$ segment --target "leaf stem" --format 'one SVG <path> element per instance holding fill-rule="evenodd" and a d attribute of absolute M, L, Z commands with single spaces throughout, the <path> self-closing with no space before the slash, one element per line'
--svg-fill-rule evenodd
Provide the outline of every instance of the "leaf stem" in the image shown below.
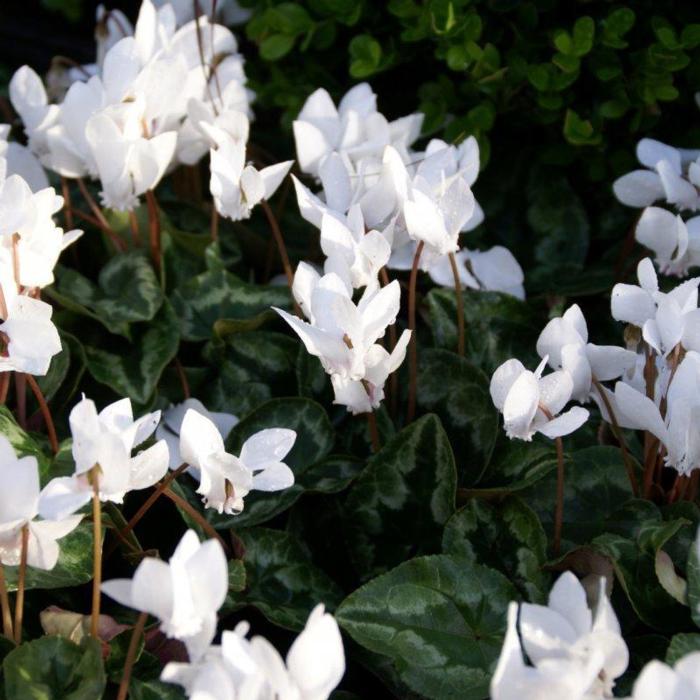
<path fill-rule="evenodd" d="M 424 247 L 424 242 L 420 241 L 417 246 L 413 261 L 409 282 L 408 313 L 408 327 L 411 332 L 411 337 L 409 343 L 409 387 L 407 417 L 407 423 L 411 422 L 415 416 L 416 402 L 417 368 L 417 339 L 415 330 L 416 326 L 416 293 L 417 275 L 420 258 Z"/>
<path fill-rule="evenodd" d="M 461 282 L 457 266 L 456 257 L 453 251 L 448 255 L 454 279 L 456 304 L 458 336 L 458 341 L 457 352 L 463 358 L 465 354 L 465 331 L 463 297 Z"/>
<path fill-rule="evenodd" d="M 51 412 L 47 402 L 38 384 L 32 375 L 25 373 L 25 377 L 36 399 L 45 422 L 52 451 L 55 456 L 59 452 L 59 446 L 56 431 Z"/>
<path fill-rule="evenodd" d="M 18 577 L 17 592 L 15 604 L 15 613 L 14 628 L 15 642 L 18 646 L 22 641 L 22 632 L 24 608 L 25 589 L 27 562 L 27 556 L 29 532 L 28 525 L 24 525 L 21 532 L 21 550 Z"/>
<path fill-rule="evenodd" d="M 147 620 L 148 614 L 142 611 L 139 616 L 133 630 L 128 649 L 118 693 L 117 700 L 126 700 L 127 698 L 130 680 L 137 653 L 140 640 L 144 633 L 145 624 Z"/>

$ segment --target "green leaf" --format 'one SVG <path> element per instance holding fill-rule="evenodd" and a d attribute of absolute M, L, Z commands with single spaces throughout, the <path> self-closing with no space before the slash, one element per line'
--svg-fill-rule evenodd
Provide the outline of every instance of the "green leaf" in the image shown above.
<path fill-rule="evenodd" d="M 93 574 L 93 532 L 92 523 L 82 521 L 74 531 L 58 541 L 60 549 L 59 557 L 56 565 L 52 570 L 46 571 L 32 567 L 27 568 L 25 581 L 26 590 L 41 589 L 56 589 L 82 585 L 92 580 Z M 13 591 L 17 590 L 18 566 L 5 566 L 5 574 L 8 590 Z"/>
<path fill-rule="evenodd" d="M 458 698 L 462 700 L 480 700 L 488 696 L 489 681 L 499 654 L 506 622 L 505 613 L 509 601 L 516 597 L 516 591 L 502 574 L 458 556 L 439 555 L 415 558 L 366 584 L 346 598 L 336 612 L 336 619 L 357 643 L 373 652 L 389 657 L 401 680 L 422 696 L 435 700 Z"/>
<path fill-rule="evenodd" d="M 533 350 L 538 334 L 539 324 L 531 306 L 509 295 L 496 292 L 465 292 L 463 296 L 466 327 L 466 358 L 490 375 L 502 362 L 512 357 L 519 357 L 525 364 L 531 360 L 536 363 L 536 356 Z M 432 289 L 426 296 L 435 346 L 451 350 L 457 346 L 456 304 L 454 291 L 446 289 Z"/>
<path fill-rule="evenodd" d="M 293 471 L 298 482 L 305 471 L 325 458 L 333 447 L 334 433 L 325 411 L 320 405 L 311 400 L 303 398 L 272 399 L 249 414 L 233 428 L 227 440 L 227 451 L 239 455 L 244 441 L 258 431 L 268 428 L 286 428 L 294 430 L 297 434 L 294 446 L 284 461 Z M 209 509 L 207 516 L 216 527 L 221 529 L 247 527 L 262 523 L 289 508 L 303 492 L 304 488 L 299 482 L 291 487 L 278 492 L 252 492 L 245 498 L 245 510 L 238 516 L 221 516 Z"/>
<path fill-rule="evenodd" d="M 348 538 L 352 556 L 362 577 L 367 578 L 398 564 L 416 552 L 423 554 L 439 551 L 443 526 L 455 510 L 456 474 L 453 454 L 446 434 L 438 418 L 433 415 L 427 415 L 414 422 L 395 436 L 371 459 L 349 493 L 346 504 Z"/>
<path fill-rule="evenodd" d="M 113 256 L 99 273 L 97 286 L 74 270 L 57 266 L 57 281 L 54 287 L 46 289 L 49 296 L 70 310 L 97 320 L 113 333 L 130 337 L 129 323 L 152 320 L 162 305 L 164 296 L 150 262 L 141 252 L 133 251 Z"/>
<path fill-rule="evenodd" d="M 545 289 L 556 289 L 557 294 L 561 293 L 562 280 L 575 271 L 580 272 L 583 268 L 589 249 L 590 227 L 586 210 L 581 200 L 562 173 L 554 174 L 551 169 L 532 168 L 528 189 L 528 198 L 527 221 L 535 235 L 535 258 L 539 266 L 529 274 Z"/>
<path fill-rule="evenodd" d="M 464 358 L 444 350 L 429 349 L 421 351 L 417 389 L 417 403 L 425 412 L 434 412 L 439 416 L 446 430 L 456 456 L 460 484 L 473 484 L 477 482 L 488 465 L 499 430 L 499 417 L 489 393 L 489 381 L 484 373 Z M 445 376 L 450 376 L 450 382 L 445 382 Z"/>
<path fill-rule="evenodd" d="M 573 50 L 576 56 L 582 57 L 591 51 L 595 34 L 595 25 L 594 20 L 590 17 L 586 16 L 577 19 L 574 25 L 572 38 L 573 42 Z"/>
<path fill-rule="evenodd" d="M 287 287 L 257 285 L 245 283 L 234 275 L 222 269 L 216 269 L 203 273 L 192 279 L 172 295 L 173 306 L 181 321 L 183 339 L 194 341 L 209 339 L 212 335 L 215 322 L 223 319 L 230 320 L 239 320 L 250 319 L 274 306 L 286 309 L 291 308 L 291 299 Z"/>
<path fill-rule="evenodd" d="M 535 512 L 520 498 L 509 497 L 495 506 L 475 498 L 454 514 L 446 524 L 443 539 L 443 551 L 447 554 L 461 555 L 473 562 L 489 566 L 504 573 L 528 601 L 536 603 L 546 603 L 549 589 L 549 577 L 544 572 L 547 543 L 545 532 Z"/>
<path fill-rule="evenodd" d="M 345 489 L 361 472 L 364 466 L 362 461 L 354 457 L 343 455 L 332 455 L 312 465 L 300 474 L 298 482 L 305 490 L 326 493 L 336 493 Z"/>
<path fill-rule="evenodd" d="M 147 403 L 155 390 L 163 370 L 176 355 L 179 343 L 178 319 L 169 303 L 165 302 L 160 311 L 151 323 L 134 328 L 133 340 L 131 344 L 109 343 L 109 350 L 89 346 L 85 347 L 87 369 L 95 380 L 110 387 L 120 396 L 126 396 L 141 404 Z"/>
<path fill-rule="evenodd" d="M 554 34 L 553 43 L 560 53 L 568 55 L 572 53 L 574 49 L 574 45 L 570 34 L 564 30 L 560 30 Z"/>
<path fill-rule="evenodd" d="M 44 474 L 48 472 L 49 466 L 49 460 L 37 441 L 18 425 L 13 414 L 6 405 L 0 405 L 0 433 L 10 442 L 18 457 L 32 456 L 37 459 L 40 474 Z"/>
<path fill-rule="evenodd" d="M 342 599 L 342 593 L 336 583 L 313 564 L 301 544 L 289 533 L 263 528 L 251 528 L 238 533 L 245 547 L 244 561 L 246 576 L 246 588 L 243 593 L 231 595 L 237 607 L 244 605 L 252 605 L 274 624 L 293 630 L 299 630 L 304 626 L 309 614 L 318 602 L 322 602 L 332 612 Z"/>
<path fill-rule="evenodd" d="M 521 491 L 538 482 L 556 469 L 556 454 L 551 441 L 536 436 L 531 443 L 508 439 L 502 430 L 498 437 L 490 463 L 475 493 L 486 495 L 501 495 Z"/>
<path fill-rule="evenodd" d="M 564 494 L 564 505 L 562 531 L 563 551 L 572 546 L 585 544 L 606 531 L 609 519 L 619 510 L 620 506 L 633 497 L 619 448 L 609 446 L 594 446 L 574 452 L 565 467 Z M 553 505 L 556 499 L 556 472 L 552 471 L 523 494 L 529 505 L 538 513 L 546 532 L 551 532 L 553 528 Z"/>
<path fill-rule="evenodd" d="M 51 401 L 65 380 L 70 367 L 70 347 L 65 338 L 61 338 L 62 351 L 52 357 L 50 366 L 46 375 L 34 377 L 36 380 L 47 402 Z"/>
<path fill-rule="evenodd" d="M 687 567 L 686 571 L 688 587 L 687 593 L 691 616 L 696 625 L 700 628 L 700 530 L 699 528 L 696 538 L 688 554 Z"/>
<path fill-rule="evenodd" d="M 596 537 L 592 542 L 592 547 L 612 561 L 616 576 L 636 613 L 645 624 L 662 632 L 672 632 L 682 627 L 687 617 L 687 610 L 662 588 L 656 576 L 656 555 L 659 549 L 689 522 L 685 520 L 677 519 L 665 522 L 653 504 L 642 501 L 631 501 L 618 513 L 612 514 L 609 520 L 616 530 Z"/>
<path fill-rule="evenodd" d="M 617 49 L 627 48 L 628 43 L 621 39 L 632 27 L 635 21 L 635 12 L 629 8 L 624 7 L 612 11 L 603 22 L 603 32 L 602 43 L 607 46 Z"/>
<path fill-rule="evenodd" d="M 367 34 L 354 36 L 349 45 L 350 61 L 350 73 L 353 78 L 364 78 L 373 74 L 379 70 L 382 58 L 382 47 L 376 39 Z"/>
<path fill-rule="evenodd" d="M 93 639 L 87 639 L 79 646 L 61 637 L 48 636 L 23 644 L 6 656 L 3 662 L 6 700 L 27 700 L 31 698 L 38 700 L 98 700 L 102 697 L 106 683 L 100 643 Z"/>
<path fill-rule="evenodd" d="M 590 121 L 582 118 L 572 109 L 568 109 L 566 113 L 563 129 L 564 137 L 572 144 L 577 146 L 590 145 L 596 145 L 602 142 L 602 134 L 596 130 Z"/>
<path fill-rule="evenodd" d="M 279 33 L 270 35 L 263 40 L 260 45 L 260 54 L 263 59 L 270 61 L 276 61 L 288 54 L 292 49 L 296 40 L 296 35 L 284 34 Z"/>
<path fill-rule="evenodd" d="M 689 49 L 696 48 L 700 43 L 700 23 L 694 23 L 685 26 L 682 30 L 680 40 L 684 48 Z"/>
<path fill-rule="evenodd" d="M 681 633 L 673 636 L 667 650 L 666 655 L 665 662 L 670 665 L 675 665 L 681 658 L 687 654 L 700 651 L 700 633 Z"/>

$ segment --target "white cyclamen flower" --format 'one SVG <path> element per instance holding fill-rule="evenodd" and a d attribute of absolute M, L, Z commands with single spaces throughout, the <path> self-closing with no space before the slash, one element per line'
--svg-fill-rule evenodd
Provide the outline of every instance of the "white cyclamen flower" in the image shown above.
<path fill-rule="evenodd" d="M 234 631 L 223 631 L 220 647 L 211 647 L 205 656 L 195 663 L 169 663 L 161 675 L 161 680 L 183 686 L 188 697 L 193 698 L 205 697 L 211 700 L 229 700 L 233 698 L 275 698 L 279 700 L 326 700 L 339 683 L 345 673 L 345 661 L 342 640 L 338 626 L 333 617 L 319 604 L 312 611 L 303 630 L 292 644 L 285 662 L 273 646 L 265 639 L 257 636 L 247 640 L 248 623 L 239 623 Z"/>
<path fill-rule="evenodd" d="M 544 328 L 537 341 L 537 352 L 541 358 L 548 357 L 548 364 L 555 369 L 563 369 L 571 375 L 574 383 L 572 399 L 585 403 L 593 390 L 592 385 L 593 379 L 604 381 L 618 378 L 627 370 L 634 366 L 636 359 L 636 353 L 617 346 L 599 346 L 588 342 L 588 331 L 586 321 L 579 306 L 574 304 L 559 318 L 552 319 Z"/>
<path fill-rule="evenodd" d="M 61 342 L 56 328 L 51 320 L 52 307 L 43 301 L 27 296 L 9 292 L 14 291 L 14 281 L 7 283 L 7 277 L 0 274 L 0 282 L 7 306 L 7 315 L 4 319 L 0 310 L 0 333 L 4 334 L 5 352 L 0 358 L 0 372 L 7 371 L 24 372 L 41 377 L 47 373 L 52 357 L 61 351 Z"/>
<path fill-rule="evenodd" d="M 217 613 L 224 601 L 228 590 L 228 573 L 226 557 L 219 542 L 213 539 L 201 544 L 194 530 L 188 530 L 183 537 L 167 563 L 151 557 L 143 559 L 137 568 L 132 579 L 116 579 L 102 583 L 102 591 L 121 604 L 152 615 L 160 621 L 160 628 L 166 636 L 184 641 L 191 659 L 195 660 L 205 653 L 216 633 Z"/>
<path fill-rule="evenodd" d="M 352 413 L 368 412 L 377 407 L 383 397 L 383 386 L 389 374 L 397 369 L 403 361 L 411 331 L 405 331 L 390 354 L 375 341 L 385 335 L 387 326 L 394 323 L 399 309 L 400 288 L 396 280 L 381 289 L 374 285 L 367 287 L 357 305 L 352 301 L 351 290 L 336 273 L 331 273 L 321 277 L 308 265 L 301 263 L 296 272 L 293 292 L 311 323 L 306 322 L 279 309 L 275 309 L 287 322 L 301 339 L 309 353 L 319 358 L 326 372 L 331 375 L 335 395 L 335 402 L 347 406 Z"/>
<path fill-rule="evenodd" d="M 700 217 L 693 217 L 684 222 L 680 216 L 658 207 L 646 207 L 635 229 L 635 238 L 641 244 L 652 250 L 655 254 L 655 260 L 662 274 L 670 275 L 685 276 L 690 268 L 700 265 Z"/>
<path fill-rule="evenodd" d="M 162 419 L 157 428 L 155 434 L 157 440 L 165 440 L 169 453 L 169 469 L 177 469 L 184 461 L 180 454 L 180 431 L 186 412 L 191 409 L 202 415 L 214 423 L 221 436 L 225 440 L 233 427 L 238 423 L 238 419 L 235 415 L 221 412 L 209 412 L 200 401 L 192 397 L 179 404 L 173 405 L 163 412 Z"/>
<path fill-rule="evenodd" d="M 700 166 L 696 163 L 692 163 L 698 156 L 698 151 L 684 151 L 651 139 L 642 139 L 637 145 L 637 156 L 640 163 L 649 169 L 633 171 L 617 179 L 613 185 L 614 193 L 621 203 L 634 207 L 646 207 L 663 198 L 678 209 L 697 209 L 700 204 L 700 197 L 696 188 L 700 181 Z M 690 163 L 687 173 L 683 170 Z"/>
<path fill-rule="evenodd" d="M 149 413 L 134 421 L 130 399 L 126 398 L 111 404 L 98 413 L 93 401 L 84 397 L 72 410 L 69 419 L 73 439 L 72 452 L 75 463 L 75 471 L 72 477 L 61 477 L 53 479 L 43 491 L 39 506 L 42 516 L 52 519 L 58 519 L 75 511 L 90 501 L 96 483 L 100 500 L 121 503 L 126 493 L 150 487 L 162 478 L 168 469 L 168 445 L 162 440 L 135 456 L 131 456 L 132 450 L 146 440 L 154 431 L 160 419 L 160 412 Z"/>
<path fill-rule="evenodd" d="M 351 288 L 357 288 L 377 285 L 379 271 L 388 263 L 391 252 L 391 246 L 385 235 L 375 230 L 366 231 L 363 217 L 359 205 L 354 205 L 349 211 L 346 224 L 329 214 L 324 214 L 322 219 L 320 241 L 322 251 L 327 257 L 324 267 L 325 273 L 336 272 Z"/>
<path fill-rule="evenodd" d="M 210 188 L 218 213 L 234 221 L 249 218 L 252 209 L 262 201 L 270 198 L 277 189 L 292 166 L 293 161 L 282 162 L 259 170 L 245 162 L 246 150 L 244 141 L 232 139 L 227 133 L 216 127 L 208 127 L 207 130 L 217 143 L 217 148 L 210 151 L 211 165 Z"/>
<path fill-rule="evenodd" d="M 588 419 L 588 410 L 575 406 L 565 413 L 559 414 L 571 397 L 574 385 L 571 375 L 562 369 L 545 376 L 541 376 L 549 358 L 545 357 L 534 372 L 527 370 L 518 359 L 511 359 L 502 364 L 493 374 L 490 385 L 490 392 L 494 404 L 504 417 L 504 427 L 508 437 L 530 441 L 535 433 L 539 432 L 552 439 L 570 434 L 580 427 Z"/>
<path fill-rule="evenodd" d="M 525 603 L 521 604 L 519 625 L 517 621 L 517 605 L 512 603 L 509 609 L 509 626 L 501 656 L 491 687 L 493 700 L 517 700 L 562 697 L 589 700 L 611 697 L 615 681 L 626 670 L 629 659 L 628 649 L 621 636 L 619 624 L 605 591 L 605 581 L 601 578 L 596 606 L 594 612 L 588 607 L 585 589 L 572 573 L 564 572 L 555 583 L 550 593 L 547 607 Z M 525 666 L 523 659 L 524 651 L 533 666 Z"/>
<path fill-rule="evenodd" d="M 298 161 L 302 171 L 317 176 L 323 159 L 334 151 L 346 155 L 355 161 L 369 157 L 379 157 L 386 145 L 394 145 L 403 155 L 405 160 L 409 161 L 408 148 L 419 135 L 423 119 L 423 114 L 415 114 L 390 122 L 376 110 L 376 95 L 366 82 L 353 87 L 341 100 L 337 108 L 327 91 L 321 87 L 308 97 L 293 126 Z"/>
<path fill-rule="evenodd" d="M 228 514 L 237 513 L 243 510 L 245 497 L 251 490 L 276 491 L 288 488 L 294 483 L 294 475 L 290 468 L 282 461 L 292 448 L 296 439 L 296 431 L 279 428 L 259 431 L 245 441 L 238 457 L 226 452 L 223 438 L 214 422 L 195 410 L 188 408 L 180 428 L 180 454 L 184 462 L 200 471 L 200 483 L 196 492 L 202 495 L 206 506 Z"/>
<path fill-rule="evenodd" d="M 676 469 L 681 474 L 687 474 L 700 466 L 700 436 L 697 427 L 700 416 L 700 355 L 696 352 L 688 352 L 677 368 L 666 393 L 666 414 L 662 416 L 659 405 L 660 395 L 656 394 L 655 401 L 622 380 L 615 385 L 614 403 L 620 427 L 647 431 L 654 435 L 666 449 L 665 464 Z"/>
<path fill-rule="evenodd" d="M 628 700 L 697 700 L 700 696 L 700 652 L 695 651 L 690 653 L 679 659 L 673 667 L 657 660 L 653 660 L 645 665 L 634 684 L 632 695 Z"/>
<path fill-rule="evenodd" d="M 33 456 L 28 456 L 17 459 L 13 448 L 5 436 L 0 435 L 0 562 L 5 565 L 15 566 L 20 563 L 22 543 L 22 531 L 25 526 L 28 530 L 27 551 L 27 564 L 32 567 L 47 570 L 53 569 L 59 557 L 59 546 L 57 541 L 75 529 L 82 519 L 81 515 L 69 516 L 61 520 L 37 520 L 40 494 L 40 486 L 37 459 Z"/>
<path fill-rule="evenodd" d="M 525 299 L 523 270 L 511 252 L 503 246 L 495 246 L 485 251 L 479 251 L 463 248 L 455 254 L 458 273 L 461 287 L 485 291 L 496 291 L 512 295 L 519 299 Z M 454 288 L 455 282 L 449 256 L 442 256 L 429 267 L 428 272 L 432 280 L 440 286 Z"/>

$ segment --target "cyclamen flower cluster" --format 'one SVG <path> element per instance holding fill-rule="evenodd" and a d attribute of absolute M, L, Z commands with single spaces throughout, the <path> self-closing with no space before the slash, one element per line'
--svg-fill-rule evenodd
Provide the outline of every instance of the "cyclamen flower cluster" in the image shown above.
<path fill-rule="evenodd" d="M 0 355 L 0 372 L 14 371 L 44 376 L 49 368 L 51 358 L 62 349 L 57 329 L 51 320 L 52 307 L 40 299 L 40 290 L 54 281 L 53 271 L 62 250 L 79 238 L 83 231 L 73 230 L 66 233 L 54 223 L 53 216 L 63 207 L 63 198 L 57 195 L 52 187 L 45 186 L 34 192 L 20 174 L 7 175 L 7 161 L 0 156 L 0 340 L 3 349 Z"/>
<path fill-rule="evenodd" d="M 493 289 L 524 297 L 522 270 L 507 249 L 498 246 L 484 253 L 459 248 L 459 234 L 477 227 L 484 216 L 470 189 L 479 172 L 479 148 L 473 136 L 457 147 L 433 138 L 423 153 L 410 150 L 420 131 L 423 115 L 415 114 L 390 122 L 377 109 L 377 97 L 365 82 L 348 91 L 337 107 L 323 88 L 310 95 L 293 126 L 300 169 L 320 182 L 323 191 L 315 195 L 298 179 L 293 177 L 301 216 L 320 229 L 320 244 L 325 257 L 323 275 L 307 262 L 298 265 L 291 292 L 308 322 L 278 310 L 331 377 L 336 402 L 355 414 L 369 412 L 381 405 L 386 379 L 402 364 L 412 331 L 405 331 L 388 350 L 377 342 L 394 323 L 400 304 L 400 290 L 397 281 L 389 282 L 384 271 L 384 288 L 380 291 L 380 277 L 384 269 L 408 270 L 416 264 L 440 284 L 478 289 Z M 357 305 L 353 301 L 354 289 L 365 288 Z"/>
<path fill-rule="evenodd" d="M 700 217 L 692 216 L 684 221 L 680 212 L 696 212 L 700 206 L 700 151 L 694 150 L 678 149 L 651 139 L 642 139 L 637 146 L 637 158 L 646 169 L 635 170 L 617 179 L 613 185 L 614 193 L 620 202 L 631 207 L 645 207 L 635 228 L 635 237 L 638 242 L 654 252 L 656 262 L 662 275 L 686 276 L 690 268 L 700 266 Z M 653 205 L 661 199 L 677 213 Z"/>
<path fill-rule="evenodd" d="M 605 579 L 600 579 L 594 609 L 588 607 L 586 589 L 571 572 L 565 572 L 555 583 L 550 593 L 547 606 L 511 603 L 508 610 L 508 626 L 501 653 L 491 684 L 491 700 L 538 700 L 546 698 L 566 698 L 570 700 L 601 700 L 614 697 L 615 681 L 626 671 L 629 661 L 629 650 L 620 632 L 620 625 L 606 593 Z M 630 700 L 693 700 L 700 697 L 700 652 L 691 652 L 679 660 L 673 668 L 657 660 L 647 663 L 636 680 Z"/>
<path fill-rule="evenodd" d="M 344 651 L 339 629 L 333 617 L 326 613 L 322 604 L 317 605 L 311 613 L 304 628 L 291 646 L 285 662 L 271 644 L 262 637 L 246 638 L 250 625 L 240 622 L 233 631 L 223 631 L 220 646 L 212 644 L 216 632 L 217 614 L 225 599 L 228 588 L 227 562 L 222 549 L 216 539 L 201 543 L 191 529 L 184 535 L 168 563 L 146 557 L 138 567 L 132 579 L 121 579 L 105 582 L 101 588 L 106 594 L 123 604 L 156 617 L 164 634 L 185 642 L 190 659 L 188 663 L 169 662 L 162 671 L 161 680 L 183 686 L 188 697 L 224 700 L 240 697 L 263 700 L 273 697 L 283 700 L 325 700 L 339 683 L 345 671 Z"/>
<path fill-rule="evenodd" d="M 10 84 L 10 99 L 23 122 L 30 149 L 45 167 L 67 178 L 99 178 L 103 205 L 114 209 L 133 210 L 142 195 L 154 189 L 166 173 L 177 164 L 196 164 L 207 152 L 211 152 L 212 192 L 219 213 L 235 219 L 247 217 L 252 207 L 263 198 L 271 195 L 288 170 L 291 162 L 258 171 L 244 163 L 252 94 L 245 86 L 246 79 L 235 36 L 223 25 L 210 23 L 207 14 L 193 19 L 189 10 L 165 2 L 158 8 L 149 0 L 144 0 L 134 28 L 122 14 L 99 11 L 97 63 L 53 77 L 54 82 L 71 82 L 58 104 L 51 104 L 46 90 L 37 74 L 26 65 L 17 70 Z"/>
<path fill-rule="evenodd" d="M 544 360 L 535 373 L 527 372 L 517 360 L 510 360 L 497 369 L 491 381 L 491 392 L 494 403 L 504 415 L 506 433 L 528 441 L 537 430 L 550 437 L 560 437 L 576 430 L 587 418 L 588 412 L 580 406 L 558 415 L 570 399 L 583 403 L 594 399 L 604 419 L 616 427 L 647 431 L 657 438 L 654 457 L 684 476 L 700 466 L 700 445 L 695 427 L 700 416 L 700 310 L 698 306 L 698 278 L 689 280 L 666 293 L 660 291 L 653 265 L 647 257 L 638 266 L 639 286 L 619 283 L 612 289 L 611 316 L 636 330 L 627 333 L 627 348 L 589 344 L 586 323 L 579 306 L 573 305 L 561 317 L 550 321 L 537 340 L 537 352 Z M 555 372 L 540 378 L 545 364 L 549 364 Z M 616 380 L 612 389 L 601 383 Z"/>
<path fill-rule="evenodd" d="M 420 268 L 429 272 L 437 285 L 454 286 L 446 254 L 457 253 L 460 283 L 470 288 L 503 291 L 523 298 L 523 271 L 507 249 L 497 246 L 483 253 L 459 248 L 458 234 L 472 230 L 483 221 L 483 212 L 470 191 L 479 173 L 479 149 L 476 140 L 471 136 L 457 147 L 433 138 L 423 152 L 410 150 L 419 135 L 424 115 L 414 114 L 389 122 L 377 109 L 377 97 L 366 82 L 351 88 L 336 107 L 325 89 L 316 90 L 308 99 L 293 125 L 300 170 L 318 180 L 322 189 L 317 195 L 294 177 L 301 216 L 320 229 L 323 249 L 328 258 L 325 269 L 352 278 L 347 269 L 357 262 L 357 238 L 368 231 L 376 240 L 373 249 L 377 257 L 389 256 L 385 263 L 389 269 L 406 270 L 411 268 L 418 242 L 426 247 L 420 258 Z M 386 240 L 385 246 L 378 243 L 378 235 Z M 338 221 L 345 231 L 340 235 Z"/>

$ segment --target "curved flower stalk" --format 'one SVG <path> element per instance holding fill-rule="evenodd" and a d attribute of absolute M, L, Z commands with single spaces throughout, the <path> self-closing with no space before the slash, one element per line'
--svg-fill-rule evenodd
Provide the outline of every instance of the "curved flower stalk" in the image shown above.
<path fill-rule="evenodd" d="M 614 682 L 626 670 L 629 658 L 628 649 L 620 634 L 620 627 L 605 591 L 605 579 L 600 580 L 597 602 L 593 610 L 588 607 L 585 590 L 573 573 L 565 572 L 558 579 L 551 590 L 547 606 L 522 604 L 518 621 L 518 603 L 511 603 L 508 612 L 508 628 L 501 654 L 491 685 L 491 697 L 495 700 L 520 700 L 550 697 L 564 697 L 581 700 L 595 700 L 613 697 Z M 525 653 L 531 665 L 525 664 Z"/>
<path fill-rule="evenodd" d="M 277 698 L 281 700 L 326 700 L 342 679 L 345 671 L 344 649 L 338 625 L 330 614 L 326 613 L 323 604 L 318 604 L 311 613 L 304 628 L 290 647 L 285 662 L 275 648 L 264 637 L 245 638 L 250 628 L 247 622 L 240 622 L 234 630 L 223 632 L 220 646 L 211 646 L 206 654 L 194 663 L 168 663 L 161 675 L 161 680 L 181 685 L 189 698 L 207 697 L 213 700 L 228 700 L 233 697 L 250 698 Z"/>
<path fill-rule="evenodd" d="M 389 374 L 397 369 L 403 361 L 410 334 L 405 330 L 391 354 L 375 342 L 384 335 L 388 326 L 394 324 L 399 309 L 400 289 L 397 280 L 380 289 L 374 285 L 367 287 L 357 305 L 352 301 L 351 290 L 335 272 L 320 277 L 310 266 L 301 263 L 295 277 L 294 293 L 309 322 L 301 320 L 282 310 L 275 308 L 301 339 L 309 353 L 319 358 L 325 370 L 331 377 L 335 395 L 335 403 L 345 405 L 352 414 L 369 412 L 378 407 L 384 395 L 383 386 Z"/>
<path fill-rule="evenodd" d="M 277 491 L 288 488 L 294 484 L 294 475 L 290 468 L 282 461 L 292 448 L 296 439 L 296 431 L 279 428 L 259 431 L 245 441 L 238 457 L 226 452 L 222 435 L 214 422 L 198 411 L 191 408 L 186 411 L 180 427 L 180 453 L 182 460 L 198 470 L 200 483 L 197 492 L 202 496 L 206 506 L 228 514 L 240 513 L 243 509 L 245 496 L 252 490 Z"/>
<path fill-rule="evenodd" d="M 527 370 L 517 358 L 506 361 L 493 374 L 490 385 L 491 398 L 495 406 L 504 415 L 504 427 L 508 437 L 530 441 L 535 433 L 539 432 L 555 441 L 557 452 L 557 491 L 554 522 L 554 537 L 553 548 L 555 553 L 559 553 L 563 515 L 564 487 L 564 457 L 562 437 L 575 431 L 589 418 L 589 411 L 576 405 L 564 413 L 560 413 L 572 396 L 575 381 L 567 370 L 557 370 L 542 378 L 542 373 L 549 359 L 547 355 L 534 372 Z"/>
<path fill-rule="evenodd" d="M 216 634 L 217 614 L 225 599 L 228 589 L 228 572 L 226 558 L 219 541 L 212 539 L 201 544 L 194 530 L 187 530 L 167 563 L 148 557 L 142 560 L 131 579 L 113 579 L 102 584 L 102 591 L 121 604 L 151 615 L 159 619 L 161 631 L 168 636 L 185 642 L 191 661 L 198 660 L 206 651 Z"/>

